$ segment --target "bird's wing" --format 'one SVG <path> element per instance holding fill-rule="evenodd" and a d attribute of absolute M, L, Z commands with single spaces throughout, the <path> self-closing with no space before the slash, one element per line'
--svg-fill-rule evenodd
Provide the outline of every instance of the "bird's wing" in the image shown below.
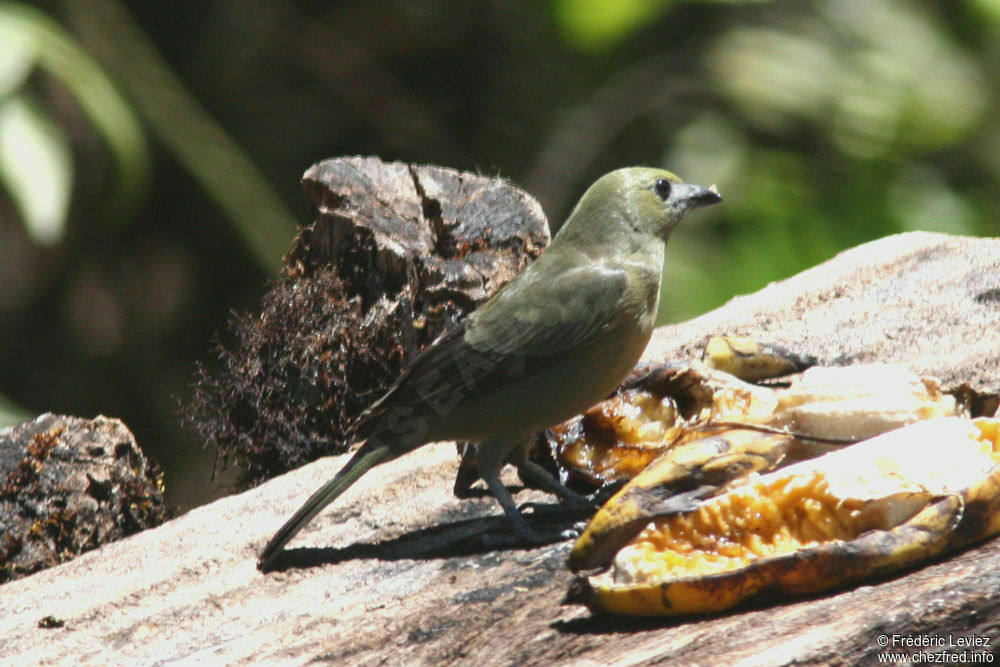
<path fill-rule="evenodd" d="M 419 400 L 431 403 L 461 386 L 463 397 L 470 398 L 542 369 L 569 351 L 587 345 L 613 326 L 620 315 L 628 286 L 628 275 L 624 269 L 600 264 L 591 264 L 556 272 L 526 272 L 457 326 L 443 334 L 417 356 L 387 393 L 361 416 L 351 429 L 358 438 L 371 434 L 391 406 L 406 405 Z"/>
<path fill-rule="evenodd" d="M 533 273 L 512 284 L 470 317 L 464 340 L 472 349 L 481 353 L 530 357 L 540 362 L 590 342 L 612 325 L 620 315 L 628 286 L 628 275 L 622 267 L 593 263 L 552 274 L 541 272 Z"/>

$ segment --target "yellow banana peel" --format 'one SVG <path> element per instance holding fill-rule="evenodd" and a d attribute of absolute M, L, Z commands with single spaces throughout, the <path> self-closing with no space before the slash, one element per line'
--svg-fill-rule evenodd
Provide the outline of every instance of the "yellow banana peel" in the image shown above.
<path fill-rule="evenodd" d="M 574 547 L 570 566 L 584 567 L 610 559 L 606 572 L 574 581 L 568 601 L 586 603 L 593 611 L 637 615 L 677 615 L 720 611 L 747 602 L 822 591 L 902 569 L 1000 532 L 1000 421 L 984 418 L 934 417 L 761 475 L 793 448 L 794 439 L 784 435 L 770 444 L 765 434 L 749 431 L 727 436 L 740 443 L 747 460 L 761 461 L 728 481 L 710 480 L 712 467 L 725 470 L 726 464 L 698 462 L 694 482 L 676 474 L 684 462 L 661 462 L 637 476 L 602 508 Z"/>

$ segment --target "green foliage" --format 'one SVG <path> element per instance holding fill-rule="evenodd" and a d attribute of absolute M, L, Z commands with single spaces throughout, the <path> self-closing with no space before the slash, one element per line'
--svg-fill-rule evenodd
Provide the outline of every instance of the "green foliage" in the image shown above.
<path fill-rule="evenodd" d="M 985 105 L 983 81 L 973 62 L 961 48 L 949 43 L 933 20 L 913 6 L 856 0 L 825 4 L 826 12 L 808 15 L 781 27 L 739 27 L 719 35 L 707 55 L 707 64 L 719 89 L 732 101 L 746 121 L 762 129 L 780 133 L 792 123 L 805 122 L 827 130 L 832 143 L 844 153 L 861 157 L 884 157 L 920 153 L 955 144 L 977 127 Z"/>
<path fill-rule="evenodd" d="M 665 167 L 691 182 L 717 185 L 726 200 L 679 227 L 671 243 L 660 322 L 678 321 L 814 265 L 846 248 L 886 235 L 915 229 L 995 236 L 1000 230 L 1000 117 L 990 111 L 1000 92 L 1000 1 L 774 0 L 770 2 L 698 0 L 549 0 L 329 3 L 236 0 L 141 3 L 101 0 L 32 4 L 0 0 L 0 337 L 0 392 L 32 408 L 121 415 L 169 466 L 172 450 L 194 457 L 179 434 L 169 396 L 184 394 L 194 358 L 206 358 L 211 332 L 225 329 L 229 309 L 251 307 L 294 233 L 293 205 L 307 219 L 297 176 L 318 158 L 359 153 L 503 174 L 537 196 L 555 223 L 597 175 L 630 163 Z"/>
<path fill-rule="evenodd" d="M 51 244 L 60 240 L 63 236 L 72 185 L 73 171 L 68 142 L 64 132 L 34 103 L 26 96 L 12 96 L 0 103 L 0 178 L 20 211 L 30 238 L 38 243 Z"/>
<path fill-rule="evenodd" d="M 581 49 L 596 51 L 603 50 L 619 42 L 634 30 L 646 24 L 666 10 L 674 0 L 622 0 L 611 2 L 604 0 L 555 0 L 554 5 L 556 18 L 566 40 Z"/>
<path fill-rule="evenodd" d="M 137 117 L 97 64 L 64 29 L 42 12 L 22 3 L 4 2 L 0 4 L 0 179 L 17 205 L 31 237 L 39 243 L 55 243 L 63 237 L 74 178 L 69 142 L 65 132 L 36 99 L 27 83 L 35 67 L 53 77 L 69 90 L 87 118 L 106 143 L 115 164 L 114 184 L 105 215 L 120 222 L 128 219 L 148 185 L 150 165 L 148 148 Z"/>
<path fill-rule="evenodd" d="M 1000 176 L 995 163 L 983 170 L 981 138 L 1000 129 L 984 111 L 994 85 L 984 74 L 982 58 L 954 40 L 940 18 L 916 5 L 860 0 L 836 0 L 790 11 L 781 21 L 728 28 L 714 35 L 703 56 L 705 70 L 725 106 L 693 116 L 674 136 L 662 161 L 692 179 L 715 178 L 726 200 L 724 207 L 711 211 L 710 230 L 681 229 L 678 236 L 691 248 L 673 255 L 666 283 L 694 285 L 702 274 L 715 279 L 665 305 L 662 322 L 693 315 L 736 294 L 751 291 L 826 259 L 839 250 L 888 234 L 919 229 L 957 234 L 996 234 L 996 201 L 983 205 L 973 184 L 978 178 L 996 182 Z M 682 254 L 696 255 L 698 261 L 686 261 Z"/>

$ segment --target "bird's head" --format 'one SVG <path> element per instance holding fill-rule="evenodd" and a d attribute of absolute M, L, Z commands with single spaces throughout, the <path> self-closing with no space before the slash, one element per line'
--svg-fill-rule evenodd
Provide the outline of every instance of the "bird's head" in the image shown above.
<path fill-rule="evenodd" d="M 652 235 L 665 241 L 675 226 L 693 209 L 718 203 L 723 199 L 714 186 L 707 188 L 683 182 L 671 172 L 657 168 L 631 167 L 616 170 L 602 176 L 584 194 L 564 227 L 578 227 L 577 231 L 593 237 L 605 237 L 608 233 L 628 234 L 629 230 L 640 235 Z"/>

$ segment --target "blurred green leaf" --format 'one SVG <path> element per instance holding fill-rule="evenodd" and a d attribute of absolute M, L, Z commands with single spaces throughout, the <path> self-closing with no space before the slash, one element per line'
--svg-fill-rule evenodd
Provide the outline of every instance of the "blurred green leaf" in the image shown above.
<path fill-rule="evenodd" d="M 794 17 L 782 27 L 737 27 L 722 35 L 711 48 L 708 65 L 721 91 L 732 99 L 751 122 L 769 131 L 787 133 L 789 125 L 804 121 L 828 130 L 834 143 L 846 153 L 865 158 L 928 152 L 960 141 L 978 126 L 987 100 L 982 77 L 973 60 L 957 45 L 946 39 L 933 17 L 916 8 L 875 0 L 845 0 L 821 5 L 825 14 Z"/>
<path fill-rule="evenodd" d="M 556 21 L 566 41 L 577 48 L 588 51 L 604 51 L 622 41 L 635 31 L 651 23 L 676 4 L 679 0 L 554 0 L 553 5 Z M 769 2 L 773 0 L 697 0 L 706 4 L 757 4 Z M 696 0 L 687 0 L 691 4 Z"/>
<path fill-rule="evenodd" d="M 93 59 L 81 49 L 69 34 L 45 14 L 30 6 L 15 2 L 0 2 L 0 39 L 13 35 L 23 48 L 33 53 L 37 64 L 65 85 L 107 145 L 116 166 L 116 177 L 108 201 L 107 217 L 115 221 L 125 220 L 148 188 L 150 166 L 149 149 L 138 120 L 128 104 Z"/>
<path fill-rule="evenodd" d="M 966 0 L 965 4 L 978 14 L 984 19 L 990 22 L 993 29 L 996 30 L 1000 27 L 1000 0 Z"/>
<path fill-rule="evenodd" d="M 35 49 L 31 40 L 16 30 L 16 23 L 4 19 L 4 15 L 0 12 L 0 97 L 9 95 L 23 84 L 35 62 Z"/>
<path fill-rule="evenodd" d="M 899 220 L 901 229 L 908 231 L 917 230 L 966 235 L 974 233 L 976 217 L 970 205 L 951 189 L 939 171 L 929 166 L 912 164 L 903 167 L 889 188 L 889 210 Z"/>
<path fill-rule="evenodd" d="M 578 48 L 590 51 L 601 51 L 617 43 L 637 28 L 649 22 L 674 3 L 674 0 L 556 0 L 554 4 L 556 19 L 566 40 Z"/>
<path fill-rule="evenodd" d="M 4 428 L 10 426 L 32 419 L 33 415 L 23 408 L 10 401 L 2 395 L 0 395 L 0 428 Z"/>
<path fill-rule="evenodd" d="M 728 289 L 730 284 L 724 271 L 712 274 L 722 276 L 722 280 L 706 280 L 705 276 L 712 270 L 724 266 L 723 260 L 727 254 L 727 248 L 723 247 L 706 231 L 693 225 L 679 227 L 673 234 L 670 241 L 661 284 L 661 296 L 656 321 L 657 326 L 683 321 L 700 314 L 723 303 L 735 294 Z"/>
<path fill-rule="evenodd" d="M 770 130 L 784 128 L 788 121 L 796 117 L 814 118 L 820 116 L 826 107 L 832 79 L 837 67 L 834 55 L 823 41 L 777 29 L 748 27 L 734 28 L 719 37 L 708 54 L 708 66 L 718 82 L 720 90 L 734 101 L 750 122 Z"/>
<path fill-rule="evenodd" d="M 72 188 L 73 168 L 69 144 L 63 131 L 36 105 L 29 102 L 25 96 L 8 98 L 0 104 L 0 178 L 20 212 L 28 232 L 33 241 L 45 245 L 56 243 L 63 237 Z"/>

